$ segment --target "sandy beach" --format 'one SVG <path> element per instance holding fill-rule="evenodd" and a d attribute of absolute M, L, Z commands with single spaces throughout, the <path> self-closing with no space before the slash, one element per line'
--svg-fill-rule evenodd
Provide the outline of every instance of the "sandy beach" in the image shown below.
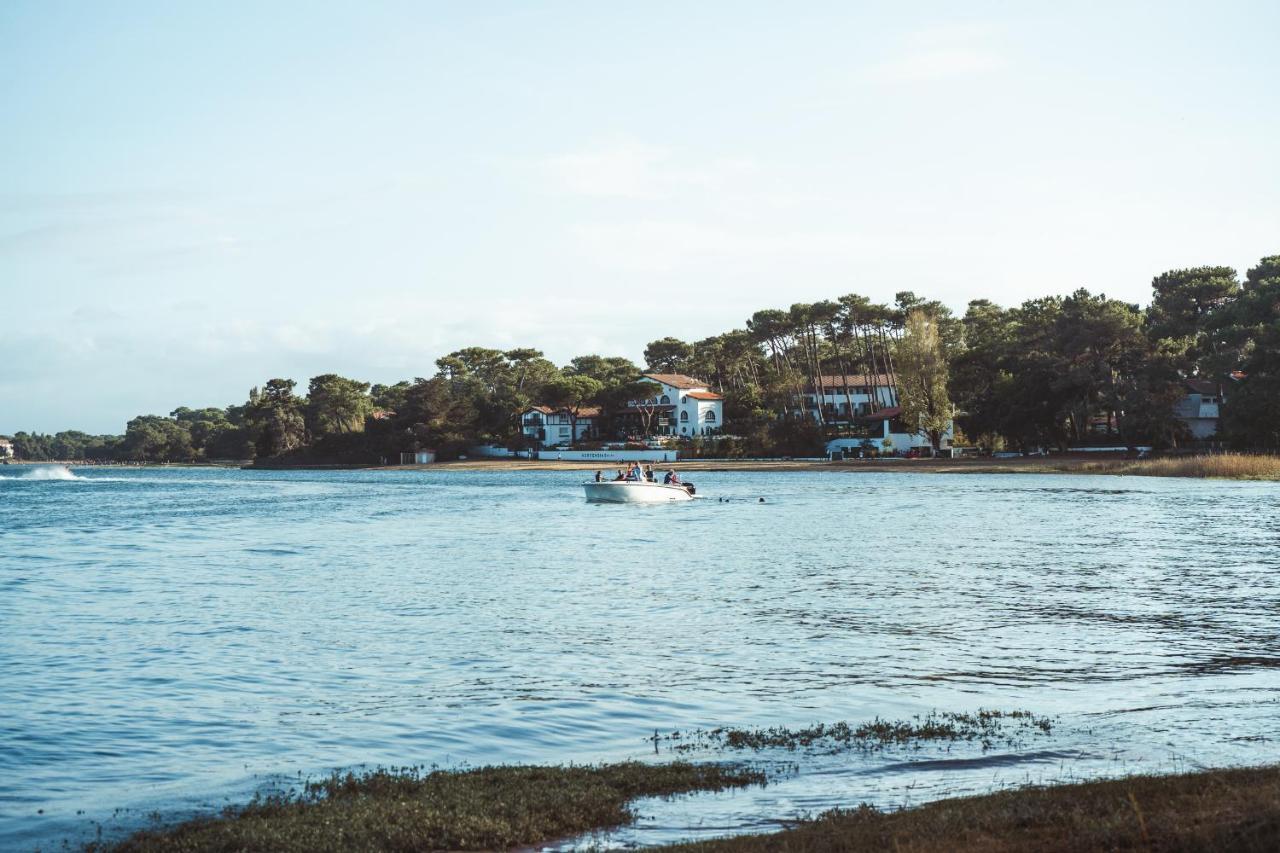
<path fill-rule="evenodd" d="M 1017 458 L 1001 459 L 984 458 L 964 459 L 875 459 L 835 461 L 804 459 L 792 460 L 752 460 L 694 459 L 653 465 L 658 470 L 674 469 L 683 472 L 709 471 L 718 472 L 759 472 L 822 471 L 838 473 L 891 472 L 928 473 L 1070 473 L 1088 464 L 1096 465 L 1107 460 L 1094 457 Z M 389 466 L 388 470 L 461 470 L 524 471 L 605 470 L 620 467 L 621 463 L 614 462 L 510 459 L 464 459 L 433 463 L 429 465 Z"/>

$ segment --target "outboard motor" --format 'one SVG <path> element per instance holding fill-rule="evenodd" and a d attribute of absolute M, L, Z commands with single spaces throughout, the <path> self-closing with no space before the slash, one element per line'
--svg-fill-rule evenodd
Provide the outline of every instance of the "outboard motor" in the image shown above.
<path fill-rule="evenodd" d="M 692 483 L 687 482 L 682 484 L 690 495 L 692 496 L 696 494 L 696 489 Z"/>

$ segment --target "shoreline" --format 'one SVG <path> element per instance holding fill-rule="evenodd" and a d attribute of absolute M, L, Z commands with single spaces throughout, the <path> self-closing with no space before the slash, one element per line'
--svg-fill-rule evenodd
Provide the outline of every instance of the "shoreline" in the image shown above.
<path fill-rule="evenodd" d="M 821 459 L 689 459 L 655 465 L 655 469 L 685 472 L 793 472 L 961 474 L 1068 474 L 1152 476 L 1273 482 L 1280 481 L 1280 456 L 1231 454 L 1133 459 L 1116 455 L 1074 454 L 1044 457 L 932 459 L 859 459 L 832 461 Z M 620 466 L 618 462 L 572 461 L 551 459 L 477 458 L 404 465 L 344 464 L 279 465 L 226 461 L 186 463 L 116 463 L 104 464 L 80 461 L 7 461 L 6 466 L 60 466 L 112 469 L 188 468 L 239 469 L 257 471 L 585 471 L 610 471 Z"/>
<path fill-rule="evenodd" d="M 1269 456 L 1243 457 L 1235 455 L 1175 457 L 1139 460 L 1117 456 L 1101 457 L 1095 453 L 1046 457 L 933 459 L 776 460 L 693 459 L 655 465 L 656 470 L 673 469 L 682 472 L 804 472 L 817 471 L 830 473 L 1017 474 L 1073 474 L 1153 476 L 1264 481 L 1280 481 L 1280 457 Z M 509 459 L 465 459 L 420 465 L 388 466 L 379 470 L 535 471 L 608 471 L 618 467 L 616 463 Z"/>
<path fill-rule="evenodd" d="M 284 851 L 410 849 L 529 850 L 632 824 L 638 818 L 631 805 L 636 799 L 768 784 L 764 774 L 745 763 L 631 762 L 590 766 L 515 765 L 439 771 L 414 768 L 341 774 L 304 785 L 301 792 L 266 796 L 242 806 L 185 821 L 143 829 L 113 842 L 90 842 L 83 848 L 96 853 L 268 849 Z M 851 803 L 764 834 L 741 834 L 662 846 L 654 849 L 716 853 L 755 853 L 759 851 L 993 851 L 1034 850 L 1086 853 L 1123 849 L 1230 850 L 1250 853 L 1280 849 L 1280 764 L 1164 774 L 1140 774 L 1055 785 L 1026 785 L 973 796 L 945 797 L 895 811 Z"/>

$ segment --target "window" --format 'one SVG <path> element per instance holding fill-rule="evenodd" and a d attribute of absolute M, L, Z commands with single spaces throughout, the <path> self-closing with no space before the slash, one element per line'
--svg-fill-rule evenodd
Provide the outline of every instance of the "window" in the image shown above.
<path fill-rule="evenodd" d="M 705 413 L 705 420 L 710 423 L 716 422 L 716 414 L 714 410 L 710 410 Z"/>
<path fill-rule="evenodd" d="M 686 403 L 687 403 L 687 397 L 681 397 L 681 403 L 682 405 Z"/>
<path fill-rule="evenodd" d="M 560 427 L 559 433 L 563 437 L 567 437 L 570 433 L 570 428 L 566 426 Z"/>
<path fill-rule="evenodd" d="M 681 411 L 680 416 L 680 420 L 682 423 L 688 421 L 688 411 Z"/>
<path fill-rule="evenodd" d="M 666 405 L 670 404 L 670 398 L 668 394 L 663 394 L 660 399 L 660 403 L 663 405 Z"/>

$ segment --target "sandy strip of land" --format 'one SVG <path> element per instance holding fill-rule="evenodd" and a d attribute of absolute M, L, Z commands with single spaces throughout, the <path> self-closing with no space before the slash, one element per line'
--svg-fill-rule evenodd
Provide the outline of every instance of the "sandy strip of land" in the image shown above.
<path fill-rule="evenodd" d="M 851 473 L 868 472 L 953 473 L 1056 473 L 1069 471 L 1089 461 L 1098 462 L 1098 458 L 1086 459 L 1063 457 L 1050 460 L 1046 458 L 908 459 L 824 461 L 819 460 L 684 460 L 673 463 L 654 463 L 655 470 L 733 472 L 819 471 Z M 597 470 L 610 471 L 623 466 L 617 462 L 509 459 L 464 459 L 423 465 L 389 466 L 401 470 L 552 471 L 581 470 L 592 471 Z"/>

